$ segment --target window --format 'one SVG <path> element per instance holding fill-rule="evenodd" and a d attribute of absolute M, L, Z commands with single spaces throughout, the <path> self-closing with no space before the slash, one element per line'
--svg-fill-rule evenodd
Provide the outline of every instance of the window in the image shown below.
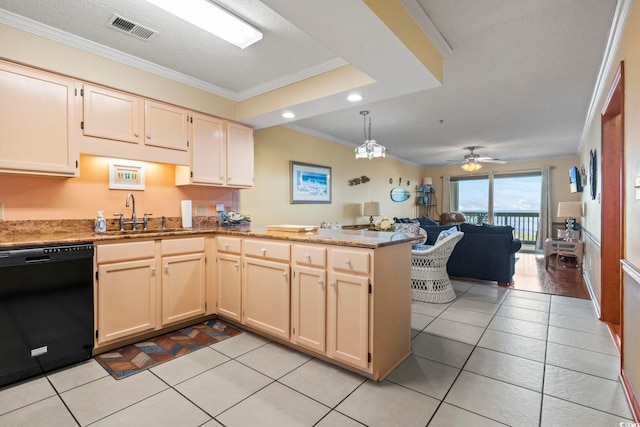
<path fill-rule="evenodd" d="M 488 223 L 498 225 L 509 225 L 515 228 L 514 234 L 525 243 L 532 243 L 536 241 L 540 211 L 541 189 L 541 173 L 504 174 L 464 177 L 452 177 L 450 182 L 451 210 L 464 213 L 467 218 L 467 222 L 477 224 Z"/>

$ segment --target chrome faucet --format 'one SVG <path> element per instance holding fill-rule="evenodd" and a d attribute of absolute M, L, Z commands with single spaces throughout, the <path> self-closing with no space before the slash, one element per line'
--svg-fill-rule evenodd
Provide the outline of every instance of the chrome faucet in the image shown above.
<path fill-rule="evenodd" d="M 132 229 L 135 230 L 137 225 L 136 207 L 134 195 L 131 192 L 127 195 L 125 207 L 130 207 L 130 202 L 131 200 L 132 212 Z"/>

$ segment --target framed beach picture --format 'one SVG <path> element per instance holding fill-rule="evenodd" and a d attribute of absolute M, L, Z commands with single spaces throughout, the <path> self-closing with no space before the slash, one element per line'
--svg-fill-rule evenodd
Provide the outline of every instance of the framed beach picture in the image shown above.
<path fill-rule="evenodd" d="M 109 189 L 115 189 L 138 190 L 145 190 L 145 175 L 143 163 L 123 160 L 111 160 L 109 164 Z"/>
<path fill-rule="evenodd" d="M 291 204 L 312 203 L 331 203 L 331 169 L 330 167 L 290 161 L 291 173 Z"/>

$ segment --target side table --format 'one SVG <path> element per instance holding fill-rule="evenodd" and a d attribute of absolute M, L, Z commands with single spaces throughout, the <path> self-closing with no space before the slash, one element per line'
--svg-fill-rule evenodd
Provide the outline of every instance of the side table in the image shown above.
<path fill-rule="evenodd" d="M 577 267 L 581 270 L 583 254 L 583 242 L 576 240 L 568 241 L 561 239 L 550 238 L 545 240 L 545 269 L 548 269 L 549 262 L 549 258 L 552 254 L 556 256 L 556 267 L 558 262 L 558 258 L 562 256 L 567 257 L 565 256 L 576 257 Z"/>

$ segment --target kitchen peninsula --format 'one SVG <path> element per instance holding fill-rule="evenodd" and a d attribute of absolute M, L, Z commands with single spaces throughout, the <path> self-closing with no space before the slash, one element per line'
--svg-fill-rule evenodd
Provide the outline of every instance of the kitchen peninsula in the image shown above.
<path fill-rule="evenodd" d="M 91 242 L 95 245 L 94 270 L 95 354 L 216 316 L 283 344 L 380 381 L 410 354 L 410 319 L 411 307 L 410 284 L 411 242 L 415 237 L 395 233 L 360 230 L 320 230 L 309 232 L 282 232 L 255 225 L 246 231 L 220 227 L 135 231 L 113 231 L 98 235 L 80 219 L 80 225 L 69 221 L 43 227 L 31 223 L 30 232 L 17 230 L 31 221 L 5 222 L 0 230 L 0 248 L 67 243 Z"/>

